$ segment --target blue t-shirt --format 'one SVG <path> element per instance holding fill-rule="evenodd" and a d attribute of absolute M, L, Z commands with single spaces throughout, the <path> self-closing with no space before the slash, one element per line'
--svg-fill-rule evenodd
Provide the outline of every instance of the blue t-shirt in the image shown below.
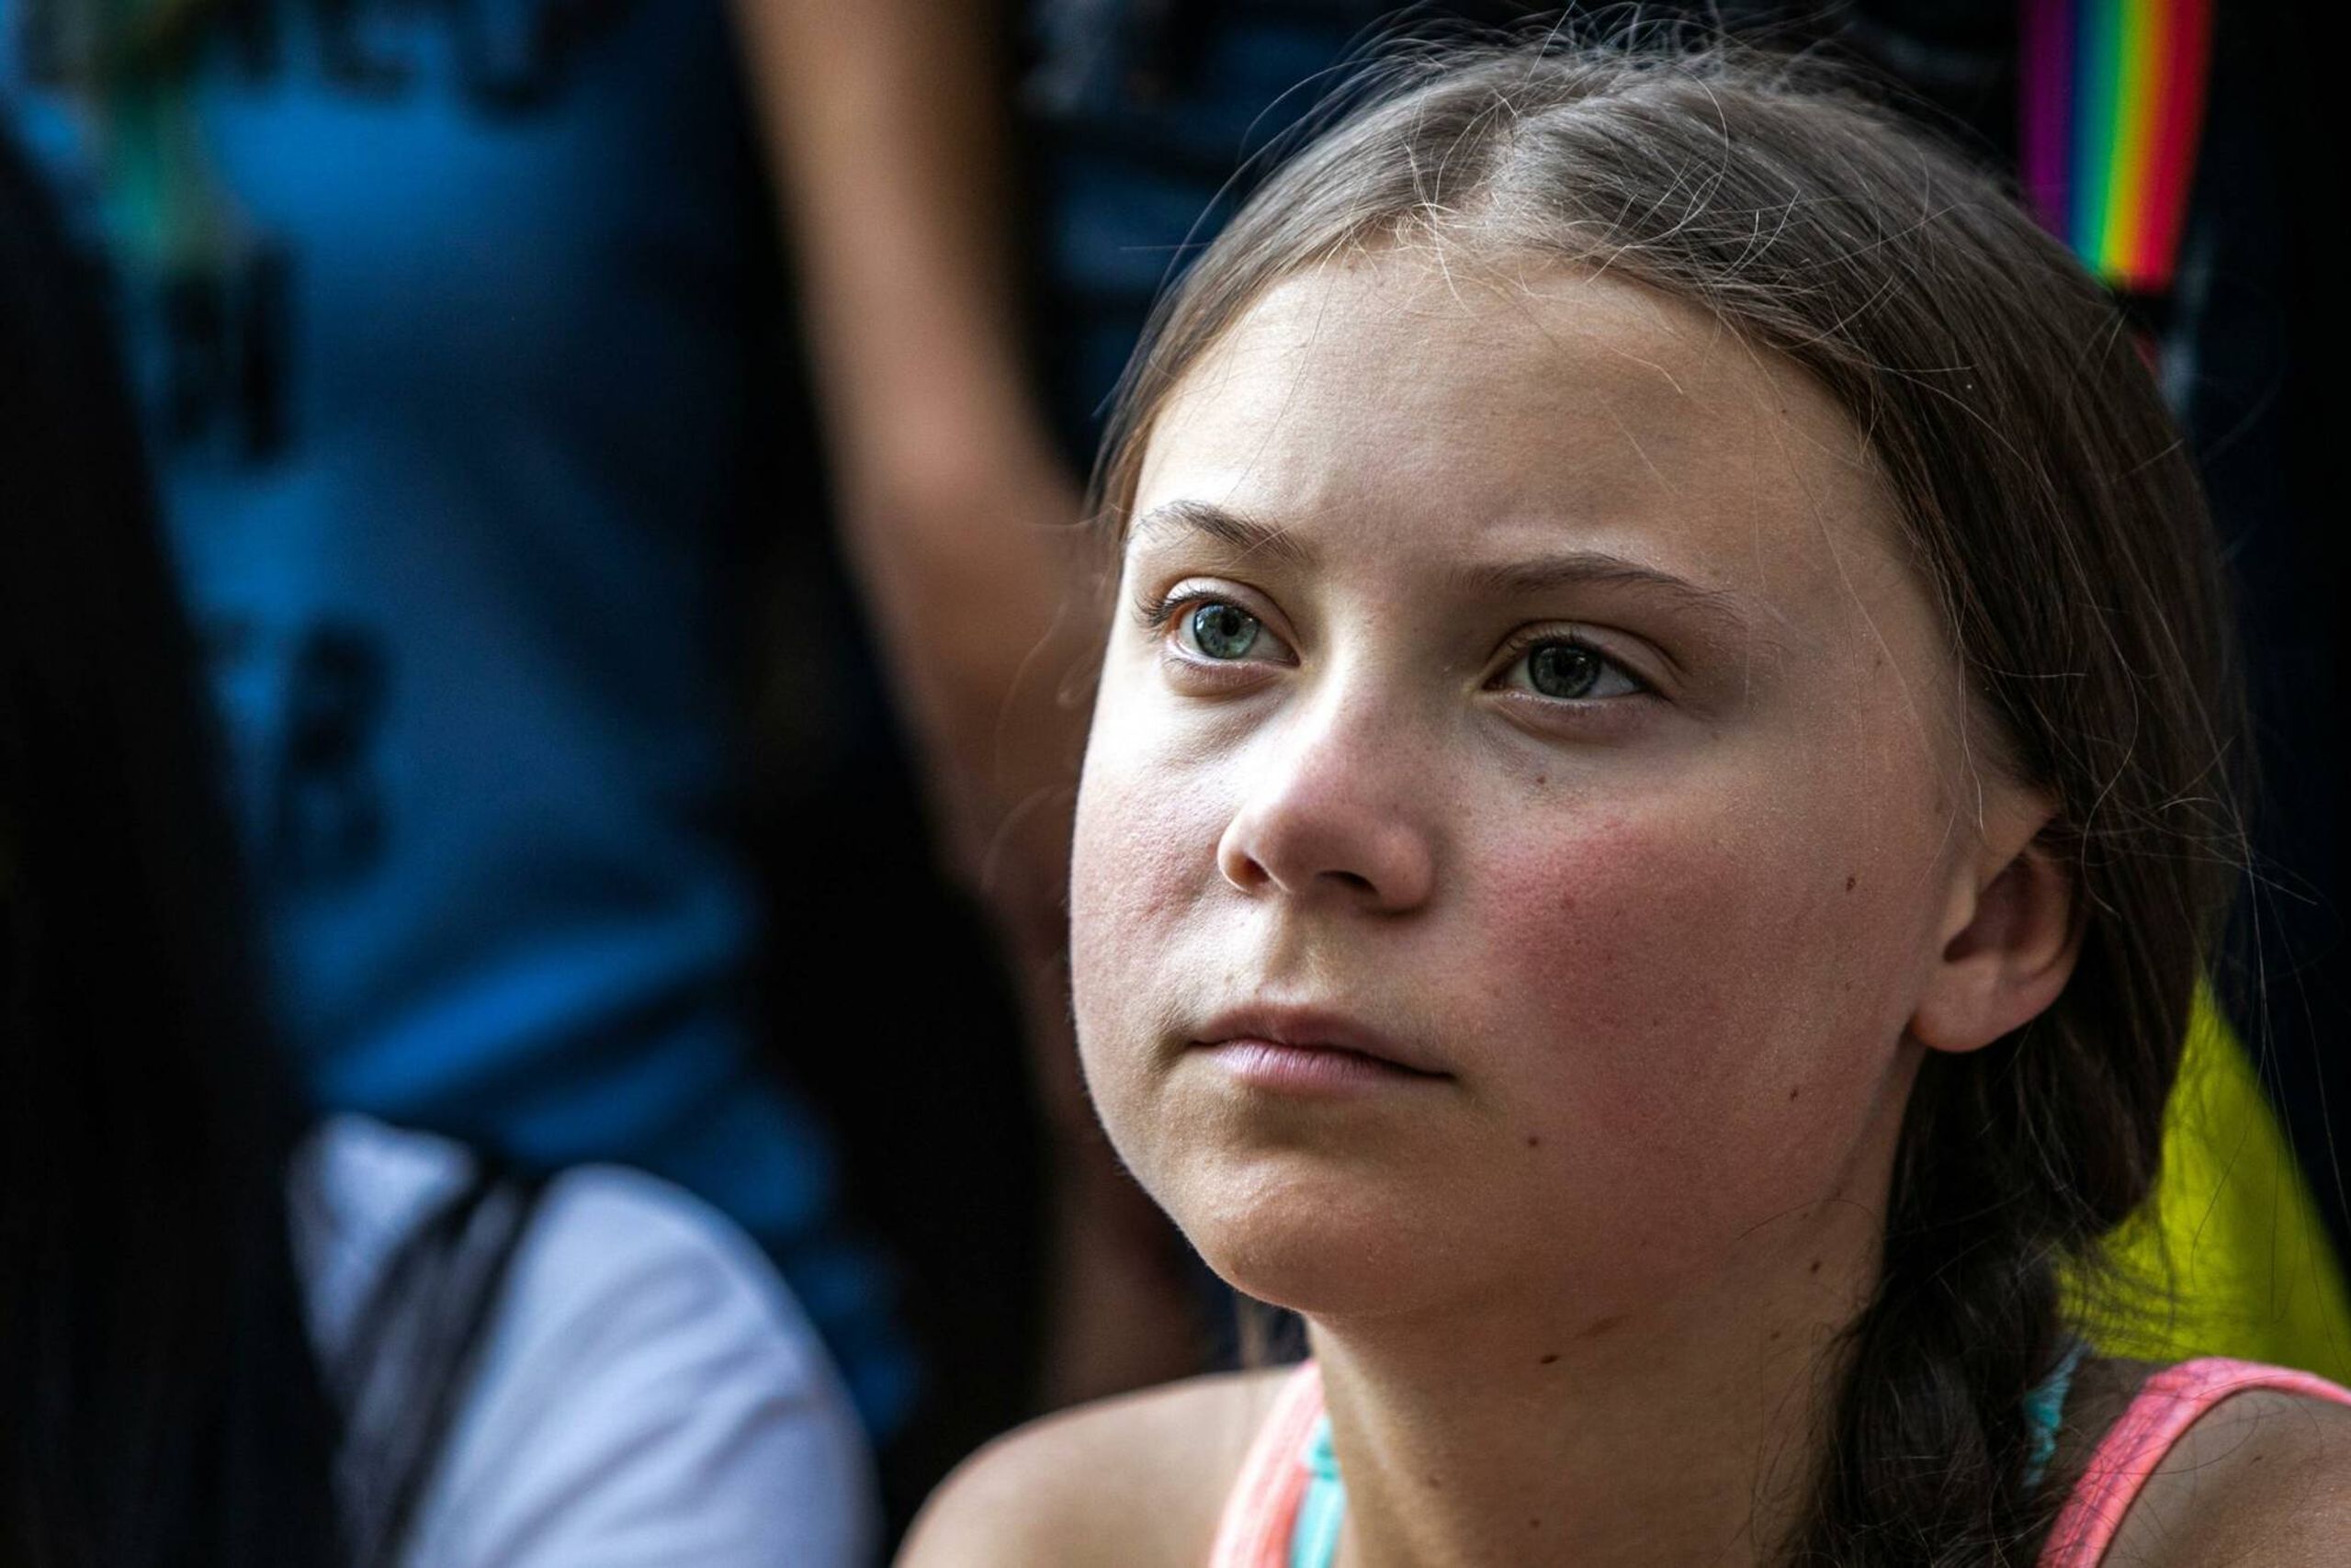
<path fill-rule="evenodd" d="M 194 64 L 163 88 L 105 81 L 77 19 L 123 6 L 0 0 L 0 102 L 109 257 L 135 383 L 149 412 L 171 548 L 209 655 L 235 768 L 234 788 L 277 964 L 279 1019 L 322 1103 L 460 1134 L 542 1165 L 619 1159 L 699 1191 L 767 1244 L 842 1359 L 868 1418 L 887 1422 L 908 1393 L 873 1262 L 829 1235 L 832 1168 L 819 1127 L 756 1066 L 741 992 L 759 933 L 755 899 L 727 829 L 732 767 L 727 544 L 777 510 L 754 492 L 761 357 L 777 353 L 770 217 L 720 0 L 299 0 L 211 8 Z"/>

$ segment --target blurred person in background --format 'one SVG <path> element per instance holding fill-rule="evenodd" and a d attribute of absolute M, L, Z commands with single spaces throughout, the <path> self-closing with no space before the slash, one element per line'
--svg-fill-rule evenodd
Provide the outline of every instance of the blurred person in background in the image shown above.
<path fill-rule="evenodd" d="M 271 1041 L 196 654 L 167 573 L 133 421 L 85 270 L 59 240 L 44 193 L 6 137 L 0 141 L 0 1561 L 15 1565 L 368 1564 L 855 1564 L 870 1560 L 878 1526 L 868 1453 L 843 1387 L 808 1322 L 751 1241 L 706 1206 L 658 1180 L 611 1168 L 525 1176 L 451 1143 L 350 1115 L 314 1119 Z"/>
<path fill-rule="evenodd" d="M 797 266 L 813 384 L 845 556 L 876 623 L 889 690 L 910 721 L 944 863 L 988 914 L 1009 964 L 1035 1100 L 1046 1206 L 1044 1292 L 1027 1315 L 1045 1322 L 1041 1363 L 1022 1392 L 1053 1406 L 1180 1374 L 1204 1354 L 1172 1233 L 1113 1156 L 1079 1085 L 1067 997 L 1064 886 L 1091 637 L 1078 595 L 1085 573 L 1079 481 L 1039 410 L 1033 322 L 1021 274 L 1025 189 L 1009 104 L 1019 6 L 969 0 L 736 0 Z M 958 1224 L 937 1188 L 941 1169 L 984 1172 L 1008 1153 L 1001 1128 L 967 1156 L 969 1113 L 910 1126 L 908 1083 L 860 1062 L 870 1118 L 932 1156 L 889 1170 L 902 1212 Z M 968 982 L 931 998 L 896 997 L 888 1019 L 924 1078 L 981 1067 L 1001 1081 L 1006 1065 L 973 1049 L 975 988 Z M 954 1269 L 981 1280 L 1006 1235 L 964 1235 Z M 842 896 L 874 880 L 873 845 L 860 840 L 843 853 Z M 1020 1357 L 1018 1321 L 993 1336 L 999 1360 Z M 831 931 L 847 945 L 867 940 L 859 922 L 844 919 Z M 962 1077 L 958 1103 L 989 1093 L 985 1078 Z M 970 1439 L 988 1434 L 983 1410 L 958 1424 Z M 851 1149 L 889 1153 L 887 1137 L 869 1135 Z M 871 766 L 854 770 L 853 789 L 869 795 Z M 948 943 L 918 946 L 933 966 Z M 944 1442 L 932 1462 L 961 1457 Z"/>
<path fill-rule="evenodd" d="M 1062 1185 L 1056 1386 L 1082 1393 L 1165 1374 L 1170 1325 L 1103 1213 L 1138 1209 L 1073 1092 L 1057 974 L 1061 807 L 1077 728 L 1037 648 L 1061 595 L 1057 536 L 1076 495 L 1042 437 L 1007 416 L 1021 378 L 1003 184 L 1000 31 L 978 7 L 905 0 L 842 6 L 783 0 L 492 0 L 438 6 L 266 0 L 0 0 L 0 103 L 107 269 L 160 482 L 171 565 L 201 640 L 228 740 L 240 847 L 265 928 L 273 1013 L 302 1081 L 322 1104 L 454 1134 L 532 1171 L 593 1159 L 632 1163 L 705 1196 L 765 1245 L 832 1348 L 875 1434 L 903 1434 L 920 1386 L 902 1308 L 928 1333 L 933 1413 L 955 1423 L 901 1490 L 916 1497 L 969 1436 L 1011 1420 L 1028 1395 L 1036 1135 L 1021 1079 L 1020 1014 L 1055 1066 Z M 790 199 L 852 570 L 871 592 L 887 658 L 864 651 L 816 527 L 828 500 L 795 387 L 769 146 Z M 1020 960 L 1012 987 L 926 863 L 918 787 L 949 858 Z M 899 1270 L 852 1227 L 830 1118 L 845 1126 L 850 1188 L 901 1246 Z M 929 982 L 880 1009 L 846 976 L 921 953 Z M 764 702 L 784 735 L 759 751 L 747 716 Z M 922 766 L 910 767 L 883 691 L 899 699 Z"/>
<path fill-rule="evenodd" d="M 738 138 L 726 17 L 711 4 L 409 6 L 7 0 L 0 64 L 8 117 L 63 197 L 78 238 L 103 254 L 158 477 L 171 563 L 204 648 L 230 750 L 233 805 L 268 947 L 274 1016 L 320 1103 L 457 1135 L 536 1169 L 601 1157 L 638 1165 L 708 1197 L 775 1253 L 877 1423 L 903 1412 L 910 1366 L 891 1329 L 884 1266 L 842 1230 L 827 1137 L 811 1111 L 759 1066 L 744 1003 L 759 933 L 756 894 L 730 840 L 729 570 L 754 479 L 763 215 L 750 149 Z"/>

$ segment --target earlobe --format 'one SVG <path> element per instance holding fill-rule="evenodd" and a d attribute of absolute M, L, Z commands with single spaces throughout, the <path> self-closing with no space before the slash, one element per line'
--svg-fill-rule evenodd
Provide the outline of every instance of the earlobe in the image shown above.
<path fill-rule="evenodd" d="M 1945 942 L 1911 1021 L 1910 1034 L 1931 1049 L 1961 1053 L 1983 1048 L 2027 1023 L 2052 1004 L 2069 980 L 2079 952 L 2081 931 L 2067 869 L 2041 840 L 2045 815 L 2031 834 L 1958 909 L 1958 928 Z"/>

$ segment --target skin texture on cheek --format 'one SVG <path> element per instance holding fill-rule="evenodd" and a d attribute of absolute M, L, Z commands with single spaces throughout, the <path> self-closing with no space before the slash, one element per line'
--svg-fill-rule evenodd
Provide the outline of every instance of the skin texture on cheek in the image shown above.
<path fill-rule="evenodd" d="M 1198 886 L 1199 843 L 1215 828 L 1212 822 L 1167 821 L 1162 791 L 1135 778 L 1096 770 L 1082 788 L 1073 857 L 1072 923 L 1073 1005 L 1080 1023 L 1080 1058 L 1093 1092 L 1107 1112 L 1116 1102 L 1119 1075 L 1136 1076 L 1158 1066 L 1144 1046 L 1162 1022 L 1148 1003 L 1150 994 L 1133 973 L 1133 949 L 1188 903 Z"/>
<path fill-rule="evenodd" d="M 1604 1193 L 1675 1170 L 1694 1211 L 1720 1207 L 1705 1233 L 1751 1223 L 1754 1207 L 1807 1202 L 1871 1113 L 1900 1027 L 1900 989 L 1874 983 L 1894 957 L 1882 900 L 1844 892 L 1821 875 L 1810 847 L 1782 834 L 1724 855 L 1689 835 L 1696 813 L 1634 807 L 1593 811 L 1567 842 L 1498 854 L 1470 918 L 1495 956 L 1488 992 L 1508 1001 L 1490 1027 L 1517 1058 L 1524 1120 L 1558 1160 L 1579 1168 L 1577 1190 Z"/>

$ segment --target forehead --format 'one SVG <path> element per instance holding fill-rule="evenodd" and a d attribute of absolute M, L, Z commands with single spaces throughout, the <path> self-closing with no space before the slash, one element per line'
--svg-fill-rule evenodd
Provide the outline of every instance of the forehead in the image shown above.
<path fill-rule="evenodd" d="M 1339 529 L 1351 556 L 1458 558 L 1462 551 L 1570 544 L 1636 557 L 1713 588 L 1737 581 L 1796 598 L 1898 570 L 1897 531 L 1859 431 L 1805 375 L 1694 309 L 1630 282 L 1557 264 L 1476 256 L 1455 247 L 1369 251 L 1287 278 L 1259 299 L 1185 375 L 1156 422 L 1138 477 L 1134 516 L 1175 501 L 1204 502 L 1269 521 L 1307 538 Z"/>

